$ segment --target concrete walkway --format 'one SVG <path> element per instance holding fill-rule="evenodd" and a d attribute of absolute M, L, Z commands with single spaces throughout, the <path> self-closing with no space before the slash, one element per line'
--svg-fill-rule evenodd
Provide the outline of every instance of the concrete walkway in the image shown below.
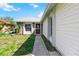
<path fill-rule="evenodd" d="M 56 51 L 52 52 L 48 52 L 48 50 L 47 50 L 45 45 L 40 35 L 36 36 L 36 37 L 33 49 L 33 55 L 36 56 L 59 56 L 59 55 Z"/>
<path fill-rule="evenodd" d="M 47 50 L 45 46 L 41 37 L 42 36 L 37 35 L 39 36 L 36 36 L 36 37 L 33 50 L 33 55 L 38 56 L 45 56 L 49 55 Z"/>

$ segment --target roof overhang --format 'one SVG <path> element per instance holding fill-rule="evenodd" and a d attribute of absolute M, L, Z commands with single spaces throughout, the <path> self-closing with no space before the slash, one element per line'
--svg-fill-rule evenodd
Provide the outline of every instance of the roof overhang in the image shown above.
<path fill-rule="evenodd" d="M 26 17 L 16 20 L 16 22 L 21 23 L 22 23 L 29 22 L 27 23 L 34 22 L 39 23 L 41 20 L 39 17 Z"/>
<path fill-rule="evenodd" d="M 18 23 L 29 23 L 34 22 L 35 23 L 39 23 L 41 21 L 15 21 Z"/>
<path fill-rule="evenodd" d="M 48 13 L 49 14 L 56 4 L 57 3 L 49 3 L 46 8 L 41 19 L 41 21 L 42 23 L 47 15 L 48 17 Z"/>

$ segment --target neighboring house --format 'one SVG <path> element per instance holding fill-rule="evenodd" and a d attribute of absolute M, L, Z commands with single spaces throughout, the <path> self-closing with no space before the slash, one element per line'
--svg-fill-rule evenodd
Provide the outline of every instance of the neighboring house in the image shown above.
<path fill-rule="evenodd" d="M 58 4 L 51 3 L 53 4 L 48 4 L 48 5 L 42 17 L 43 31 L 43 33 L 48 40 L 52 43 L 53 46 L 54 44 L 54 48 L 55 46 L 57 50 L 63 55 L 79 55 L 79 4 L 75 3 L 77 4 L 69 3 L 70 4 L 66 3 L 62 3 Z"/>
<path fill-rule="evenodd" d="M 0 31 L 4 32 L 8 32 L 7 28 L 8 29 L 11 25 L 12 27 L 12 23 L 4 19 L 0 19 L 0 23 L 1 21 L 4 25 L 0 30 Z"/>
<path fill-rule="evenodd" d="M 36 17 L 26 17 L 21 19 L 20 19 L 16 21 L 20 28 L 19 30 L 19 34 L 33 34 L 31 33 L 37 34 L 41 34 L 41 27 L 40 18 Z"/>

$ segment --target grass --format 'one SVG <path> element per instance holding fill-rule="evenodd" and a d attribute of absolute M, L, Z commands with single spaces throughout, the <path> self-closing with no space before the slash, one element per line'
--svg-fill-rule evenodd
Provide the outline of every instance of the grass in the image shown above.
<path fill-rule="evenodd" d="M 18 55 L 17 56 L 23 55 L 32 54 L 34 43 L 35 39 L 35 35 L 33 34 L 26 40 L 28 41 L 25 41 L 19 49 L 15 52 L 14 56 Z"/>
<path fill-rule="evenodd" d="M 0 31 L 0 37 L 4 35 L 5 37 L 5 35 L 9 35 L 10 34 Z"/>
<path fill-rule="evenodd" d="M 5 35 L 5 37 L 4 36 L 0 36 L 0 56 L 24 55 L 27 54 L 27 52 L 32 52 L 32 49 L 33 49 L 33 44 L 34 44 L 35 36 L 33 35 L 30 36 L 30 35 L 13 35 L 12 37 L 11 35 Z M 21 50 L 19 51 L 19 49 Z M 28 51 L 26 52 L 26 51 Z M 17 52 L 19 52 L 17 53 Z M 19 53 L 19 54 L 18 53 Z"/>
<path fill-rule="evenodd" d="M 42 38 L 48 51 L 55 51 L 56 50 L 50 42 L 51 41 L 47 40 L 47 38 L 43 35 L 41 35 Z"/>

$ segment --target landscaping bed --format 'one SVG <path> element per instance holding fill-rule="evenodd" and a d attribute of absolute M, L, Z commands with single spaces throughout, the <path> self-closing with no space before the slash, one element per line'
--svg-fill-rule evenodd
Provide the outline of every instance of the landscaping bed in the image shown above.
<path fill-rule="evenodd" d="M 30 35 L 28 39 L 26 39 L 28 40 L 24 42 L 19 49 L 15 52 L 14 56 L 27 55 L 31 55 L 32 53 L 35 40 L 35 36 L 36 37 L 33 33 L 32 35 Z"/>
<path fill-rule="evenodd" d="M 43 35 L 41 35 L 42 38 L 48 51 L 55 51 L 56 50 L 53 46 L 49 40 L 47 40 L 47 38 Z"/>

